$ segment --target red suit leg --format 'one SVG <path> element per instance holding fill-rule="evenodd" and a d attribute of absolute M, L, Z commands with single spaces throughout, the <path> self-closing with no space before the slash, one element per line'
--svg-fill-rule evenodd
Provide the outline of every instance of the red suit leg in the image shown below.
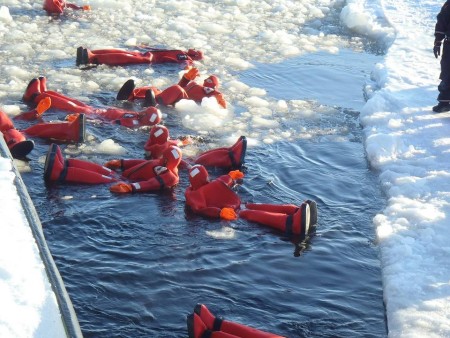
<path fill-rule="evenodd" d="M 159 103 L 166 105 L 174 105 L 174 104 L 182 99 L 189 99 L 189 97 L 185 90 L 180 86 L 178 85 L 174 85 L 167 88 L 161 92 L 159 93 L 155 92 L 156 101 Z"/>
<path fill-rule="evenodd" d="M 91 162 L 81 160 L 77 159 L 68 159 L 66 161 L 70 167 L 72 167 L 86 170 L 91 172 L 95 172 L 102 175 L 110 176 L 115 174 L 116 173 L 112 170 L 108 168 L 98 164 Z"/>
<path fill-rule="evenodd" d="M 298 235 L 304 235 L 309 231 L 310 221 L 310 209 L 308 203 L 302 203 L 301 207 L 297 207 L 295 211 L 287 214 L 282 212 L 272 211 L 270 210 L 278 210 L 275 206 L 267 204 L 256 205 L 254 204 L 247 204 L 252 209 L 247 209 L 240 211 L 239 216 L 247 220 L 269 226 L 276 229 L 284 232 L 289 235 L 293 234 Z M 287 210 L 291 211 L 291 206 L 282 206 L 282 208 L 288 208 Z M 267 206 L 267 210 L 263 208 Z"/>
<path fill-rule="evenodd" d="M 86 135 L 85 128 L 85 114 L 79 114 L 76 119 L 71 122 L 58 122 L 42 123 L 34 125 L 24 130 L 27 135 L 44 138 L 57 140 L 71 142 L 84 142 L 85 136 Z"/>
<path fill-rule="evenodd" d="M 11 119 L 9 118 L 7 114 L 0 110 L 0 131 L 4 132 L 4 131 L 15 128 L 13 123 Z"/>
<path fill-rule="evenodd" d="M 40 83 L 39 79 L 35 78 L 29 82 L 29 83 L 22 98 L 23 102 L 29 103 L 33 102 L 36 97 L 41 93 L 40 88 Z"/>
<path fill-rule="evenodd" d="M 247 141 L 245 136 L 241 136 L 236 143 L 232 146 L 227 148 L 223 147 L 207 151 L 199 155 L 195 161 L 196 164 L 201 164 L 205 166 L 210 166 L 226 168 L 239 169 L 244 162 L 246 153 Z"/>
<path fill-rule="evenodd" d="M 194 314 L 197 314 L 208 329 L 213 330 L 213 333 L 217 331 L 226 333 L 238 337 L 265 338 L 284 338 L 284 337 L 256 329 L 237 323 L 217 318 L 209 311 L 205 305 L 201 304 L 197 304 L 194 310 Z"/>
<path fill-rule="evenodd" d="M 162 91 L 152 86 L 143 86 L 145 87 L 141 87 L 134 89 L 128 100 L 145 99 L 145 95 L 147 91 L 151 89 L 156 94 L 154 95 L 159 95 Z"/>
<path fill-rule="evenodd" d="M 253 336 L 238 336 L 223 332 L 219 331 L 212 331 L 206 327 L 206 326 L 202 321 L 200 317 L 196 313 L 192 313 L 187 317 L 188 337 L 191 338 L 201 338 L 205 337 L 212 338 L 240 338 L 244 337 L 253 338 Z"/>
<path fill-rule="evenodd" d="M 52 107 L 54 108 L 66 111 L 73 113 L 80 113 L 91 114 L 95 111 L 92 107 L 80 101 L 71 98 L 59 93 L 52 91 L 47 91 L 35 97 L 35 102 L 38 102 L 43 99 L 47 97 L 51 97 Z"/>
<path fill-rule="evenodd" d="M 13 158 L 23 158 L 34 149 L 34 142 L 31 140 L 27 140 L 21 132 L 16 129 L 11 129 L 2 132 L 4 139 Z"/>
<path fill-rule="evenodd" d="M 46 81 L 47 81 L 45 77 L 43 76 L 41 76 L 37 79 L 39 80 L 39 85 L 40 91 L 41 93 L 47 91 Z"/>
<path fill-rule="evenodd" d="M 94 184 L 111 183 L 116 181 L 114 177 L 103 175 L 109 170 L 97 164 L 85 161 L 70 159 L 66 161 L 63 156 L 61 151 L 58 145 L 52 144 L 50 147 L 46 158 L 44 170 L 44 178 L 45 182 L 66 182 L 77 183 Z"/>
<path fill-rule="evenodd" d="M 125 51 L 116 49 L 104 49 L 102 50 L 92 50 L 94 51 L 87 50 L 88 54 L 88 62 L 92 64 L 104 64 L 113 66 L 131 64 L 148 64 L 152 62 L 152 53 L 145 53 Z"/>
<path fill-rule="evenodd" d="M 34 147 L 34 142 L 26 139 L 24 135 L 14 127 L 13 123 L 6 113 L 0 111 L 0 130 L 3 134 L 4 139 L 13 158 L 22 158 L 26 156 Z"/>
<path fill-rule="evenodd" d="M 277 213 L 282 213 L 290 215 L 294 214 L 294 213 L 298 208 L 298 206 L 291 204 L 279 204 L 281 205 L 274 204 L 252 203 L 246 203 L 246 205 L 245 205 L 247 209 L 256 210 L 260 210 Z"/>

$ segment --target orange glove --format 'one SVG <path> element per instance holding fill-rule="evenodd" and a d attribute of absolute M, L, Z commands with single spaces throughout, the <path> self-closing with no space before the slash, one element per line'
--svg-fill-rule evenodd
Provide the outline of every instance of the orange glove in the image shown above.
<path fill-rule="evenodd" d="M 45 97 L 44 99 L 40 100 L 36 108 L 37 114 L 38 112 L 37 118 L 39 117 L 46 111 L 50 108 L 51 104 L 51 98 L 49 97 Z"/>
<path fill-rule="evenodd" d="M 193 80 L 198 76 L 199 72 L 197 68 L 193 67 L 194 68 L 189 69 L 183 76 L 188 80 L 192 81 Z"/>
<path fill-rule="evenodd" d="M 73 113 L 75 114 L 70 114 L 66 116 L 66 120 L 69 122 L 71 122 L 75 121 L 78 117 L 79 114 L 77 113 Z"/>
<path fill-rule="evenodd" d="M 121 160 L 110 160 L 103 165 L 106 167 L 112 169 L 120 169 L 122 166 Z"/>
<path fill-rule="evenodd" d="M 244 173 L 242 173 L 242 172 L 238 170 L 233 170 L 235 171 L 231 171 L 227 174 L 234 180 L 238 179 L 242 179 L 244 177 Z"/>
<path fill-rule="evenodd" d="M 122 182 L 120 182 L 110 187 L 110 191 L 112 192 L 119 193 L 131 193 L 132 191 L 132 186 L 133 185 Z"/>
<path fill-rule="evenodd" d="M 220 212 L 220 216 L 222 219 L 229 220 L 235 220 L 238 218 L 236 213 L 234 209 L 232 208 L 222 208 Z"/>
<path fill-rule="evenodd" d="M 193 143 L 193 141 L 190 136 L 187 136 L 183 138 L 178 142 L 178 146 L 185 146 Z"/>
<path fill-rule="evenodd" d="M 87 11 L 91 10 L 91 9 L 90 5 L 83 5 L 82 8 L 83 10 L 87 10 Z"/>

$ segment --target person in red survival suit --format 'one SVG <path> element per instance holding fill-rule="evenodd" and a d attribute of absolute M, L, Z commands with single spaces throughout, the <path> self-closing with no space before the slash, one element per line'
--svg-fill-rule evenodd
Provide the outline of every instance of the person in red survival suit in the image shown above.
<path fill-rule="evenodd" d="M 241 136 L 232 146 L 215 148 L 202 153 L 192 161 L 196 164 L 201 164 L 206 166 L 226 168 L 229 169 L 240 169 L 244 163 L 247 144 L 246 136 Z M 188 144 L 192 141 L 190 139 L 180 140 L 176 140 L 170 139 L 169 131 L 165 126 L 159 125 L 155 125 L 150 130 L 148 139 L 144 147 L 147 157 L 152 158 L 159 158 L 164 150 L 171 145 L 183 146 Z"/>
<path fill-rule="evenodd" d="M 168 105 L 174 105 L 182 99 L 189 99 L 201 104 L 204 97 L 215 97 L 218 103 L 222 108 L 226 108 L 227 104 L 222 93 L 218 91 L 219 85 L 219 80 L 215 75 L 211 75 L 203 81 L 203 86 L 193 80 L 200 74 L 197 68 L 194 67 L 185 72 L 178 84 L 170 86 L 162 91 L 154 87 L 150 86 L 135 88 L 134 82 L 132 79 L 127 81 L 118 92 L 117 97 L 118 100 L 127 100 L 144 99 L 147 106 L 156 106 L 157 104 Z"/>
<path fill-rule="evenodd" d="M 163 153 L 161 159 L 149 160 L 136 160 L 130 159 L 116 160 L 108 161 L 105 166 L 112 169 L 121 169 L 123 177 L 136 183 L 130 183 L 120 182 L 110 187 L 110 192 L 121 193 L 129 193 L 155 191 L 170 189 L 179 183 L 178 167 L 182 159 L 182 154 L 181 149 L 175 146 L 169 146 Z"/>
<path fill-rule="evenodd" d="M 176 50 L 151 49 L 144 52 L 123 50 L 119 49 L 103 49 L 91 50 L 81 46 L 77 48 L 76 64 L 77 66 L 81 65 L 94 64 L 96 65 L 103 64 L 114 66 L 133 64 L 150 64 L 173 63 L 179 63 L 184 64 L 187 66 L 192 65 L 193 62 L 203 59 L 203 52 L 193 49 L 188 49 L 188 51 Z"/>
<path fill-rule="evenodd" d="M 123 193 L 156 191 L 171 188 L 177 184 L 179 180 L 177 168 L 181 160 L 181 150 L 176 147 L 169 147 L 161 159 L 155 160 L 116 160 L 107 162 L 104 166 L 94 163 L 77 159 L 65 159 L 58 145 L 52 143 L 46 157 L 44 172 L 44 179 L 46 183 L 63 183 L 61 182 L 91 184 L 118 183 L 110 187 L 110 192 Z M 123 169 L 121 176 L 110 168 L 119 169 Z M 128 183 L 121 181 L 126 179 L 135 183 Z"/>
<path fill-rule="evenodd" d="M 176 146 L 180 147 L 186 145 L 190 143 L 190 139 L 180 140 L 169 139 L 169 130 L 165 126 L 157 124 L 159 125 L 152 126 L 149 133 L 149 137 L 144 146 L 145 154 L 146 159 L 156 159 L 161 158 L 163 153 L 168 147 L 172 146 Z"/>
<path fill-rule="evenodd" d="M 29 104 L 36 103 L 47 97 L 51 98 L 53 108 L 63 110 L 74 114 L 78 114 L 82 113 L 88 116 L 102 119 L 130 128 L 135 128 L 143 126 L 151 126 L 160 122 L 162 117 L 161 113 L 156 107 L 149 107 L 142 111 L 138 112 L 130 111 L 117 108 L 105 108 L 107 109 L 94 108 L 78 100 L 69 97 L 54 91 L 47 90 L 45 77 L 39 77 L 31 80 L 27 87 L 23 97 L 24 102 Z M 69 120 L 77 119 L 73 115 Z"/>
<path fill-rule="evenodd" d="M 205 337 L 216 338 L 285 338 L 285 337 L 256 329 L 251 327 L 224 319 L 219 317 L 215 317 L 204 304 L 197 304 L 194 309 L 194 312 L 187 317 L 188 338 L 201 338 Z"/>
<path fill-rule="evenodd" d="M 69 122 L 65 121 L 61 122 L 45 122 L 34 125 L 20 131 L 15 128 L 13 123 L 5 113 L 0 110 L 0 131 L 1 131 L 13 158 L 24 158 L 34 147 L 34 142 L 26 139 L 25 135 L 30 136 L 69 142 L 83 142 L 85 138 L 85 121 L 84 114 L 80 114 L 74 121 Z M 46 98 L 41 100 L 35 109 L 21 114 L 15 117 L 14 120 L 34 118 L 38 118 L 51 106 L 51 98 Z"/>
<path fill-rule="evenodd" d="M 91 9 L 89 5 L 79 6 L 75 4 L 71 3 L 68 3 L 64 0 L 44 0 L 43 7 L 44 10 L 49 14 L 61 14 L 63 13 L 65 8 L 70 8 L 76 10 L 89 10 Z"/>
<path fill-rule="evenodd" d="M 208 173 L 205 167 L 201 165 L 194 165 L 189 171 L 190 186 L 185 191 L 186 204 L 195 212 L 206 216 L 234 220 L 239 217 L 254 222 L 271 227 L 284 232 L 288 235 L 298 235 L 305 236 L 310 229 L 310 226 L 316 224 L 317 220 L 317 208 L 315 202 L 309 200 L 304 202 L 299 206 L 288 204 L 273 204 L 245 203 L 245 210 L 239 210 L 241 206 L 239 197 L 230 187 L 235 184 L 235 180 L 243 178 L 243 174 L 239 171 L 232 171 L 227 175 L 220 176 L 217 180 L 210 181 Z"/>
<path fill-rule="evenodd" d="M 235 210 L 239 209 L 241 202 L 239 196 L 230 188 L 236 184 L 236 180 L 244 177 L 243 173 L 237 170 L 231 171 L 226 175 L 223 175 L 214 180 L 210 181 L 208 173 L 205 167 L 201 165 L 193 165 L 189 171 L 189 176 L 190 186 L 186 189 L 185 194 L 186 205 L 195 213 L 200 214 L 204 216 L 229 220 L 234 220 L 238 218 Z"/>

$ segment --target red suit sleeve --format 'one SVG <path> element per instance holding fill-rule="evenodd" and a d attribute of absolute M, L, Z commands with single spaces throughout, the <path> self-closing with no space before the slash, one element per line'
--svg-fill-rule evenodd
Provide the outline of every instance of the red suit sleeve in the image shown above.
<path fill-rule="evenodd" d="M 224 98 L 223 97 L 222 93 L 217 93 L 215 96 L 218 103 L 218 104 L 224 108 L 227 108 L 227 104 Z"/>
<path fill-rule="evenodd" d="M 183 88 L 187 86 L 191 81 L 187 79 L 183 76 L 178 83 L 179 86 Z"/>
<path fill-rule="evenodd" d="M 144 162 L 147 162 L 147 160 L 141 159 L 124 159 L 121 161 L 122 165 L 122 170 L 126 170 L 127 169 L 135 166 L 136 165 L 140 164 Z"/>
<path fill-rule="evenodd" d="M 196 213 L 209 217 L 216 218 L 220 218 L 220 215 L 221 209 L 216 207 L 207 207 L 203 208 L 194 209 L 192 210 Z"/>
<path fill-rule="evenodd" d="M 84 8 L 82 7 L 72 3 L 66 3 L 66 7 L 76 10 L 80 10 Z"/>

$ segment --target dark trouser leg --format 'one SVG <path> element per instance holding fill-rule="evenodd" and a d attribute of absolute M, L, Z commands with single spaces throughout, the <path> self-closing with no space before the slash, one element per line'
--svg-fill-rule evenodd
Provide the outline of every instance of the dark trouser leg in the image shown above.
<path fill-rule="evenodd" d="M 440 76 L 441 82 L 438 87 L 439 94 L 437 98 L 439 102 L 447 103 L 450 102 L 450 41 L 444 40 L 442 53 L 441 58 L 441 71 Z"/>
<path fill-rule="evenodd" d="M 434 112 L 439 113 L 443 112 L 450 111 L 450 41 L 444 40 L 442 53 L 441 58 L 441 70 L 440 77 L 441 81 L 438 87 L 439 93 L 437 99 L 439 101 L 438 105 L 434 106 L 433 109 Z"/>
<path fill-rule="evenodd" d="M 438 88 L 439 93 L 438 98 L 437 98 L 439 102 L 445 103 L 449 103 L 450 101 L 450 84 L 448 80 L 442 80 L 439 85 Z"/>

